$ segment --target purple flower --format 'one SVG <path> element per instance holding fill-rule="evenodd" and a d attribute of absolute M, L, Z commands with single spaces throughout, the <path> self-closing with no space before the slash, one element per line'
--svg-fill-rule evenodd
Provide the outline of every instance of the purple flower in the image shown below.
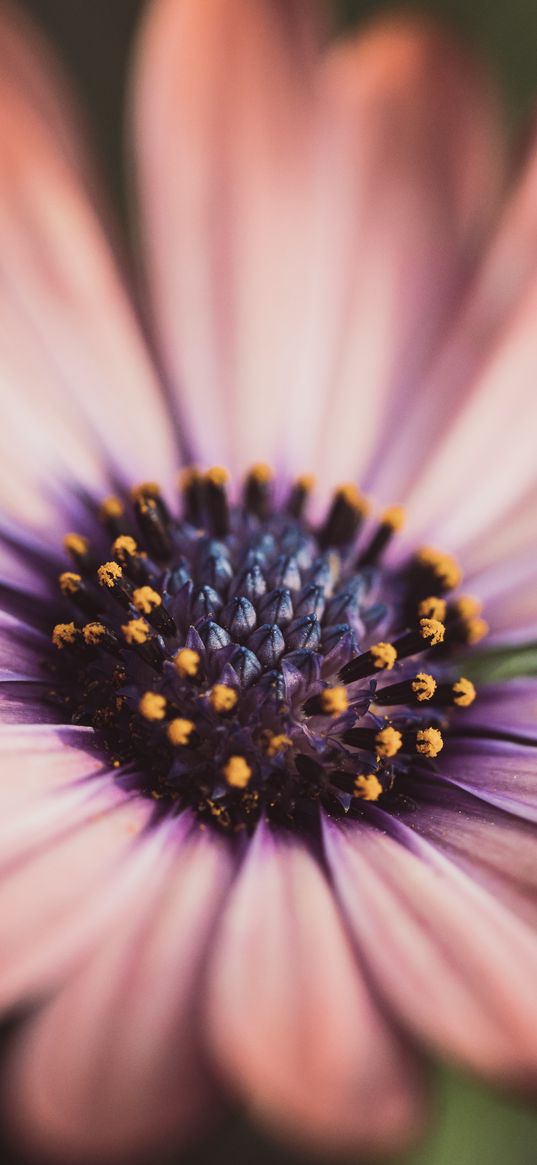
<path fill-rule="evenodd" d="M 125 1157 L 203 1128 L 228 1098 L 236 1098 L 288 1137 L 318 1145 L 391 1149 L 416 1134 L 425 1105 L 424 1057 L 432 1051 L 503 1083 L 534 1088 L 537 1063 L 535 678 L 476 691 L 465 670 L 471 648 L 487 630 L 476 595 L 484 599 L 492 643 L 523 643 L 536 632 L 535 575 L 535 150 L 500 212 L 506 153 L 494 100 L 474 62 L 432 28 L 392 21 L 323 51 L 310 5 L 262 0 L 158 0 L 149 6 L 132 87 L 139 216 L 151 319 L 151 355 L 118 272 L 117 248 L 72 104 L 38 36 L 8 7 L 0 16 L 0 254 L 3 513 L 1 524 L 0 1005 L 24 1014 L 8 1050 L 2 1095 L 11 1130 L 27 1148 L 80 1159 Z"/>

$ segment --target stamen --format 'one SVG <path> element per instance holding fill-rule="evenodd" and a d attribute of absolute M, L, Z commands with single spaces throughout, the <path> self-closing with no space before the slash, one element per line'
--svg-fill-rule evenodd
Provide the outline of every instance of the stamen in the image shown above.
<path fill-rule="evenodd" d="M 173 746 L 183 746 L 189 743 L 195 728 L 194 723 L 188 719 L 178 717 L 170 721 L 167 727 L 166 732 L 168 739 Z"/>
<path fill-rule="evenodd" d="M 150 626 L 144 618 L 137 619 L 132 619 L 126 624 L 121 627 L 122 632 L 126 641 L 130 645 L 141 645 L 146 643 L 150 637 Z"/>
<path fill-rule="evenodd" d="M 468 707 L 475 701 L 476 695 L 476 690 L 474 684 L 464 677 L 460 677 L 452 686 L 453 700 L 454 704 L 460 707 Z"/>
<path fill-rule="evenodd" d="M 482 618 L 474 618 L 467 621 L 464 626 L 466 643 L 473 646 L 482 640 L 488 633 L 490 629 L 488 623 Z"/>
<path fill-rule="evenodd" d="M 445 600 L 436 596 L 429 596 L 419 602 L 418 611 L 418 615 L 423 618 L 433 619 L 443 623 L 446 618 L 447 605 Z"/>
<path fill-rule="evenodd" d="M 284 733 L 278 734 L 269 734 L 267 738 L 266 754 L 269 758 L 273 758 L 279 753 L 284 751 L 293 745 L 292 739 Z"/>
<path fill-rule="evenodd" d="M 351 728 L 344 733 L 342 738 L 344 743 L 354 747 L 376 752 L 379 757 L 392 758 L 399 752 L 403 745 L 403 738 L 401 732 L 389 725 L 379 731 L 366 728 Z"/>
<path fill-rule="evenodd" d="M 74 645 L 79 635 L 79 631 L 74 622 L 67 623 L 56 624 L 52 632 L 52 642 L 54 646 L 60 650 L 68 646 Z"/>
<path fill-rule="evenodd" d="M 162 600 L 160 595 L 152 588 L 146 585 L 133 591 L 132 599 L 133 604 L 137 610 L 143 614 L 148 615 L 161 605 Z"/>
<path fill-rule="evenodd" d="M 123 576 L 123 571 L 121 566 L 115 562 L 111 561 L 99 566 L 97 573 L 99 582 L 101 586 L 105 586 L 110 589 L 114 588 Z"/>
<path fill-rule="evenodd" d="M 443 747 L 444 742 L 440 731 L 432 726 L 428 728 L 417 731 L 415 747 L 417 752 L 431 759 L 436 757 Z"/>
<path fill-rule="evenodd" d="M 367 801 L 377 801 L 384 791 L 381 783 L 376 775 L 372 774 L 360 774 L 355 777 L 354 782 L 354 796 Z"/>
<path fill-rule="evenodd" d="M 227 487 L 229 476 L 227 470 L 219 466 L 215 466 L 208 471 L 205 477 L 205 493 L 208 512 L 214 534 L 218 537 L 224 536 L 228 533 L 230 520 L 229 507 L 227 495 Z"/>
<path fill-rule="evenodd" d="M 350 684 L 359 679 L 363 679 L 372 674 L 376 670 L 392 670 L 398 657 L 398 651 L 396 646 L 388 643 L 381 642 L 374 645 L 366 652 L 352 660 L 341 668 L 339 672 L 339 678 L 343 684 Z"/>
<path fill-rule="evenodd" d="M 198 652 L 192 649 L 186 647 L 179 650 L 176 654 L 173 661 L 176 669 L 181 676 L 190 678 L 194 678 L 198 673 L 201 660 Z"/>
<path fill-rule="evenodd" d="M 63 572 L 59 577 L 60 588 L 64 596 L 69 597 L 75 596 L 82 586 L 82 580 L 81 575 L 73 572 Z"/>
<path fill-rule="evenodd" d="M 337 547 L 345 545 L 354 539 L 368 511 L 368 504 L 353 483 L 348 483 L 339 487 L 335 493 L 331 508 L 324 525 L 318 534 L 320 546 L 327 547 L 332 546 Z"/>
<path fill-rule="evenodd" d="M 431 700 L 437 688 L 437 683 L 431 675 L 420 671 L 413 679 L 379 689 L 375 692 L 374 702 L 381 706 L 385 706 L 420 703 Z"/>
<path fill-rule="evenodd" d="M 76 565 L 83 569 L 88 569 L 90 557 L 89 552 L 90 546 L 88 538 L 82 535 L 75 533 L 70 533 L 65 536 L 63 541 L 65 549 L 73 559 Z"/>
<path fill-rule="evenodd" d="M 379 527 L 366 548 L 358 557 L 356 564 L 357 568 L 377 563 L 391 540 L 395 532 L 401 530 L 406 517 L 405 510 L 399 506 L 393 506 L 383 513 Z"/>
<path fill-rule="evenodd" d="M 203 515 L 203 475 L 196 466 L 185 468 L 181 473 L 179 479 L 180 489 L 183 497 L 184 519 L 195 527 L 201 526 Z"/>
<path fill-rule="evenodd" d="M 271 499 L 273 476 L 271 467 L 264 463 L 257 463 L 250 471 L 246 480 L 244 499 L 246 509 L 261 520 L 267 520 L 271 512 Z"/>
<path fill-rule="evenodd" d="M 349 707 L 349 701 L 347 692 L 345 686 L 334 686 L 336 687 L 327 688 L 318 695 L 309 699 L 304 706 L 304 711 L 306 715 L 326 715 L 336 718 L 345 713 Z"/>
<path fill-rule="evenodd" d="M 315 486 L 315 478 L 311 475 L 303 475 L 298 477 L 293 486 L 287 504 L 286 511 L 288 515 L 296 520 L 301 520 L 308 500 Z"/>
<path fill-rule="evenodd" d="M 166 714 L 166 700 L 161 694 L 151 691 L 147 691 L 141 698 L 138 706 L 140 714 L 149 721 L 160 721 L 164 719 Z"/>
<path fill-rule="evenodd" d="M 416 564 L 427 573 L 431 573 L 441 589 L 447 591 L 455 589 L 459 586 L 462 580 L 462 573 L 458 564 L 454 558 L 432 547 L 426 546 L 420 549 L 416 556 Z"/>
<path fill-rule="evenodd" d="M 226 781 L 232 788 L 243 789 L 248 785 L 252 775 L 252 769 L 243 756 L 237 755 L 233 755 L 228 760 L 222 771 Z"/>
<path fill-rule="evenodd" d="M 237 691 L 225 683 L 218 683 L 213 686 L 209 693 L 209 702 L 214 711 L 218 714 L 224 714 L 233 710 L 237 703 L 238 699 Z"/>

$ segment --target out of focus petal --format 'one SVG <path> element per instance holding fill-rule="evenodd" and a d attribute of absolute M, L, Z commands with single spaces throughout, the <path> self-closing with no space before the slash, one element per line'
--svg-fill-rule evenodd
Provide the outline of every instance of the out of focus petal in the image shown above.
<path fill-rule="evenodd" d="M 213 959 L 210 986 L 210 1036 L 220 1070 L 256 1114 L 293 1137 L 311 1144 L 387 1148 L 400 1144 L 417 1129 L 422 1107 L 422 1093 L 412 1056 L 381 1013 L 352 954 L 329 889 L 318 865 L 299 842 L 277 839 L 261 828 L 250 850 L 226 910 Z"/>
<path fill-rule="evenodd" d="M 2 11 L 0 31 L 17 67 L 2 69 L 0 80 L 0 351 L 3 420 L 0 444 L 5 477 L 4 506 L 38 520 L 45 513 L 43 490 L 48 478 L 71 474 L 77 481 L 93 484 L 103 480 L 106 468 L 132 476 L 158 473 L 166 479 L 172 466 L 173 444 L 162 399 L 113 257 L 73 156 L 80 148 L 66 149 L 69 119 L 63 118 L 63 132 L 53 134 L 43 110 L 61 107 L 41 41 L 21 38 L 18 16 L 10 24 L 9 7 Z M 19 80 L 33 73 L 35 43 L 40 46 L 33 86 Z"/>
<path fill-rule="evenodd" d="M 214 1106 L 200 1054 L 197 1007 L 202 959 L 230 877 L 230 851 L 212 836 L 198 834 L 189 841 L 177 835 L 177 828 L 162 827 L 144 883 L 133 894 L 120 922 L 88 963 L 34 1022 L 30 1022 L 17 1043 L 7 1071 L 11 1123 L 28 1148 L 80 1160 L 128 1158 L 187 1130 Z"/>

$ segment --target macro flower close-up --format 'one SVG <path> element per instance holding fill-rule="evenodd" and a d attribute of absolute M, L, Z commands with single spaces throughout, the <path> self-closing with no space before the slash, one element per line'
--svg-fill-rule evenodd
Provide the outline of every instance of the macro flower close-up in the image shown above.
<path fill-rule="evenodd" d="M 130 249 L 123 244 L 74 91 L 45 36 L 15 2 L 0 7 L 0 1007 L 9 1026 L 1 1054 L 0 1106 L 7 1142 L 28 1161 L 125 1162 L 190 1143 L 237 1108 L 284 1145 L 364 1159 L 414 1144 L 432 1106 L 429 1064 L 438 1059 L 532 1102 L 537 1082 L 537 676 L 491 666 L 537 641 L 537 146 L 530 133 L 516 149 L 494 83 L 475 50 L 425 16 L 392 13 L 338 36 L 315 0 L 148 0 L 137 29 L 129 67 L 126 124 Z"/>

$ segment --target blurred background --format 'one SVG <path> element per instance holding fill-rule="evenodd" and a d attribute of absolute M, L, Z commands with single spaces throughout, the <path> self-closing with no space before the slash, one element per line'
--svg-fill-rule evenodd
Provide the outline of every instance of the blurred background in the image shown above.
<path fill-rule="evenodd" d="M 126 68 L 133 35 L 144 6 L 144 0 L 15 0 L 45 27 L 68 67 L 89 112 L 95 145 L 120 213 L 125 206 L 124 189 L 122 124 Z M 419 1147 L 385 1165 L 537 1165 L 537 1116 L 534 1108 L 495 1094 L 439 1065 L 433 1071 L 433 1108 L 430 1127 Z M 421 10 L 445 20 L 476 44 L 498 77 L 515 134 L 537 104 L 537 0 L 425 0 L 411 4 L 385 3 L 381 0 L 323 0 L 342 28 L 364 21 L 384 9 Z M 273 1144 L 235 1113 L 203 1143 L 179 1157 L 173 1155 L 158 1163 L 153 1157 L 147 1165 L 296 1165 L 313 1165 L 315 1163 Z M 3 1165 L 17 1165 L 9 1159 L 3 1157 Z"/>

